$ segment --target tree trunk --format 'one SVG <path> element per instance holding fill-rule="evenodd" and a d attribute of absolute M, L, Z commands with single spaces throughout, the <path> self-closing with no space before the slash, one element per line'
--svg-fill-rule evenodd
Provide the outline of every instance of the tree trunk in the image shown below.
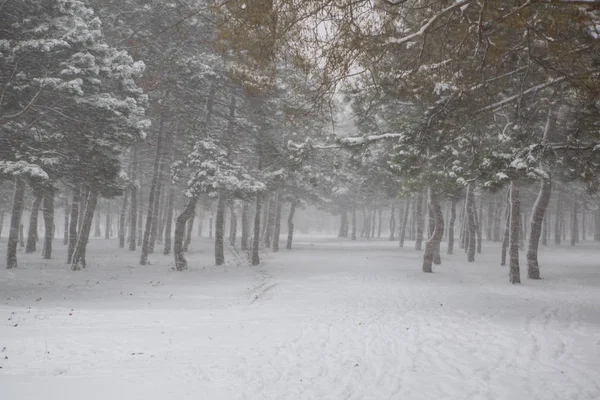
<path fill-rule="evenodd" d="M 43 249 L 42 254 L 43 259 L 51 259 L 52 251 L 52 244 L 54 237 L 55 226 L 54 225 L 54 189 L 47 189 L 44 194 L 44 201 L 43 216 L 45 224 L 45 236 Z"/>
<path fill-rule="evenodd" d="M 423 260 L 422 271 L 426 273 L 432 273 L 432 264 L 434 261 L 436 253 L 436 248 L 439 249 L 440 244 L 443 234 L 444 228 L 444 224 L 442 211 L 437 194 L 431 191 L 429 209 L 430 217 L 433 222 L 429 224 L 433 228 L 429 240 L 426 242 Z"/>
<path fill-rule="evenodd" d="M 188 220 L 186 233 L 185 240 L 183 247 L 183 252 L 187 252 L 191 243 L 192 232 L 193 230 L 193 226 L 196 214 L 195 211 L 194 212 Z"/>
<path fill-rule="evenodd" d="M 509 279 L 512 284 L 520 283 L 519 256 L 519 249 L 520 241 L 519 237 L 521 229 L 520 224 L 521 215 L 520 210 L 520 199 L 519 186 L 517 182 L 513 180 L 510 186 L 510 227 L 509 250 L 510 264 Z"/>
<path fill-rule="evenodd" d="M 171 238 L 172 232 L 173 213 L 174 195 L 174 189 L 172 185 L 169 188 L 167 202 L 166 219 L 165 223 L 164 244 L 164 249 L 163 254 L 168 256 L 171 252 L 172 242 Z"/>
<path fill-rule="evenodd" d="M 467 216 L 468 239 L 467 246 L 467 262 L 475 262 L 476 242 L 477 237 L 476 234 L 477 227 L 474 190 L 474 183 L 470 183 L 467 187 L 467 193 L 466 198 L 467 206 L 466 210 Z"/>
<path fill-rule="evenodd" d="M 71 264 L 73 254 L 77 240 L 79 230 L 78 229 L 79 225 L 78 221 L 84 218 L 79 218 L 81 202 L 81 189 L 79 186 L 75 186 L 72 190 L 72 197 L 71 210 L 69 232 L 69 238 L 67 260 L 67 264 Z"/>
<path fill-rule="evenodd" d="M 257 193 L 256 198 L 256 205 L 254 221 L 252 250 L 251 265 L 256 265 L 260 264 L 259 250 L 260 240 L 260 229 L 262 201 L 263 196 L 261 193 Z"/>
<path fill-rule="evenodd" d="M 64 228 L 63 241 L 63 245 L 68 245 L 69 231 L 69 204 L 68 199 L 67 197 L 66 202 L 64 209 Z"/>
<path fill-rule="evenodd" d="M 265 237 L 264 243 L 267 248 L 271 247 L 271 245 L 273 238 L 274 228 L 276 217 L 276 212 L 278 205 L 278 195 L 274 194 L 271 199 L 269 203 L 269 207 L 267 220 L 267 224 L 265 232 Z"/>
<path fill-rule="evenodd" d="M 561 240 L 562 220 L 563 219 L 562 212 L 562 194 L 559 192 L 556 202 L 556 206 L 555 229 L 555 242 L 556 246 L 561 244 Z"/>
<path fill-rule="evenodd" d="M 456 199 L 452 198 L 451 203 L 451 214 L 449 223 L 448 236 L 448 245 L 447 254 L 453 254 L 454 240 L 454 233 L 455 227 L 454 229 L 456 218 L 456 203 L 457 203 Z"/>
<path fill-rule="evenodd" d="M 128 203 L 128 199 L 129 189 L 126 189 L 123 194 L 123 199 L 120 213 L 118 239 L 119 237 L 119 248 L 125 248 L 126 224 L 126 219 Z"/>
<path fill-rule="evenodd" d="M 34 253 L 36 250 L 36 243 L 38 239 L 38 218 L 40 206 L 43 198 L 43 194 L 40 190 L 39 192 L 35 194 L 34 200 L 32 202 L 31 212 L 30 217 L 28 234 L 25 251 L 27 253 Z"/>
<path fill-rule="evenodd" d="M 189 219 L 193 217 L 195 213 L 195 209 L 198 200 L 197 196 L 189 199 L 182 213 L 177 216 L 173 244 L 173 249 L 176 271 L 182 271 L 187 269 L 187 261 L 185 258 L 183 244 L 186 231 L 186 225 Z"/>
<path fill-rule="evenodd" d="M 545 213 L 542 225 L 542 244 L 543 246 L 547 246 L 548 234 L 548 217 Z"/>
<path fill-rule="evenodd" d="M 225 212 L 226 200 L 224 195 L 220 195 L 217 204 L 217 208 L 215 226 L 215 262 L 216 266 L 221 265 L 225 262 L 224 253 L 224 248 Z"/>
<path fill-rule="evenodd" d="M 422 250 L 422 244 L 424 233 L 424 225 L 423 200 L 424 196 L 422 191 L 419 191 L 416 204 L 415 203 L 416 208 L 416 212 L 415 216 L 416 220 L 416 234 L 415 249 L 419 251 Z"/>
<path fill-rule="evenodd" d="M 105 219 L 105 239 L 110 239 L 111 234 L 110 229 L 111 231 L 111 219 L 110 212 L 107 211 Z"/>
<path fill-rule="evenodd" d="M 596 241 L 600 241 L 600 209 L 599 209 L 594 212 L 594 240 Z"/>
<path fill-rule="evenodd" d="M 492 239 L 492 229 L 493 225 L 494 209 L 494 203 L 492 195 L 488 193 L 487 198 L 487 212 L 486 235 L 486 240 L 491 241 Z M 483 218 L 481 214 L 480 213 L 481 218 Z"/>
<path fill-rule="evenodd" d="M 230 213 L 230 225 L 229 238 L 229 242 L 232 247 L 235 247 L 237 238 L 237 217 L 235 208 L 235 204 L 232 200 L 229 205 Z"/>
<path fill-rule="evenodd" d="M 275 223 L 274 228 L 272 248 L 273 252 L 278 252 L 279 250 L 280 239 L 281 225 L 281 221 L 282 201 L 281 188 L 277 195 L 277 205 L 275 215 Z"/>
<path fill-rule="evenodd" d="M 293 220 L 296 208 L 296 202 L 292 201 L 287 221 L 288 227 L 288 232 L 286 248 L 289 249 L 287 250 L 292 249 L 292 245 L 294 230 L 294 225 Z"/>
<path fill-rule="evenodd" d="M 94 219 L 95 223 L 94 237 L 100 237 L 102 236 L 101 227 L 101 223 L 100 219 L 101 219 L 100 211 L 96 214 Z"/>
<path fill-rule="evenodd" d="M 159 122 L 159 125 L 157 133 L 157 140 L 153 165 L 153 175 L 150 190 L 147 213 L 146 222 L 144 230 L 140 260 L 140 265 L 145 265 L 148 261 L 148 256 L 150 249 L 150 238 L 154 221 L 156 198 L 158 194 L 159 184 L 160 161 L 161 157 L 163 136 L 162 131 L 164 120 L 161 115 Z"/>
<path fill-rule="evenodd" d="M 340 214 L 340 226 L 338 234 L 338 238 L 342 238 L 347 237 L 348 231 L 348 219 L 347 210 L 344 209 Z"/>
<path fill-rule="evenodd" d="M 395 238 L 396 221 L 395 216 L 395 208 L 393 204 L 391 207 L 391 212 L 389 224 L 390 232 L 389 240 L 394 242 Z"/>
<path fill-rule="evenodd" d="M 404 207 L 404 211 L 403 215 L 401 219 L 401 225 L 399 235 L 399 247 L 404 247 L 404 243 L 406 234 L 406 230 L 409 216 L 411 202 L 410 201 L 410 197 L 407 196 Z"/>
<path fill-rule="evenodd" d="M 502 216 L 502 207 L 498 205 L 498 203 L 496 200 L 495 213 L 494 220 L 493 237 L 493 241 L 496 242 L 501 241 Z"/>
<path fill-rule="evenodd" d="M 160 170 L 163 168 L 159 168 L 159 181 L 157 185 L 156 195 L 154 199 L 153 212 L 151 226 L 149 241 L 148 246 L 148 253 L 151 254 L 154 252 L 154 248 L 157 240 L 158 235 L 159 219 L 159 212 L 161 207 L 162 187 L 162 183 L 160 180 L 161 174 Z"/>
<path fill-rule="evenodd" d="M 83 220 L 80 232 L 79 232 L 72 259 L 71 268 L 73 270 L 79 270 L 86 267 L 86 248 L 89 240 L 89 236 L 96 207 L 98 198 L 98 192 L 95 190 L 90 190 L 86 202 L 85 210 L 82 218 Z"/>
<path fill-rule="evenodd" d="M 543 179 L 541 183 L 540 191 L 533 207 L 530 225 L 529 245 L 527 255 L 528 279 L 540 279 L 540 274 L 538 260 L 538 248 L 545 214 L 551 195 L 551 181 L 548 179 Z"/>
<path fill-rule="evenodd" d="M 250 207 L 248 203 L 244 201 L 242 207 L 241 224 L 242 222 L 241 243 L 241 250 L 245 251 L 249 249 L 248 248 L 250 231 L 249 223 L 250 225 L 249 216 L 249 211 Z"/>
<path fill-rule="evenodd" d="M 352 223 L 351 240 L 356 240 L 356 236 L 357 230 L 356 224 L 357 220 L 356 215 L 356 208 L 357 207 L 353 206 L 352 211 Z"/>
<path fill-rule="evenodd" d="M 380 207 L 378 210 L 378 230 L 377 237 L 380 238 L 381 238 L 382 226 L 382 210 Z"/>
<path fill-rule="evenodd" d="M 19 231 L 21 224 L 21 220 L 24 203 L 25 189 L 25 183 L 24 179 L 20 177 L 16 177 L 15 182 L 11 218 L 11 222 L 8 241 L 6 260 L 7 269 L 16 268 L 18 264 L 17 261 L 17 247 L 19 240 Z"/>
<path fill-rule="evenodd" d="M 575 245 L 578 241 L 578 214 L 579 204 L 576 200 L 574 201 L 573 202 L 572 208 L 571 229 L 571 246 L 575 246 Z"/>
<path fill-rule="evenodd" d="M 483 218 L 482 200 L 480 198 L 479 205 L 479 212 L 475 214 L 476 224 L 477 244 L 477 248 L 476 250 L 479 255 L 481 253 L 482 243 Z"/>

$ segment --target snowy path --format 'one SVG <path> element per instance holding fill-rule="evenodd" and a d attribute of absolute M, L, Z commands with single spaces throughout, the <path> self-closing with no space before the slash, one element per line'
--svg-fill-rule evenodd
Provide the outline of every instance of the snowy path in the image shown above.
<path fill-rule="evenodd" d="M 210 267 L 210 252 L 191 254 L 192 270 L 180 274 L 168 270 L 169 257 L 155 256 L 156 264 L 146 268 L 135 265 L 135 257 L 123 251 L 106 252 L 101 264 L 72 275 L 56 260 L 45 266 L 37 257 L 16 272 L 0 272 L 0 399 L 161 399 L 167 396 L 176 399 L 600 399 L 600 273 L 595 256 L 600 249 L 550 249 L 542 257 L 544 280 L 511 287 L 507 282 L 506 270 L 496 264 L 497 252 L 494 248 L 474 264 L 466 264 L 464 254 L 447 257 L 434 275 L 419 272 L 420 254 L 409 248 L 399 250 L 394 243 L 380 241 L 351 243 L 319 238 L 298 240 L 294 251 L 270 255 L 261 269 L 231 265 L 224 268 Z M 92 241 L 92 249 L 108 245 Z"/>

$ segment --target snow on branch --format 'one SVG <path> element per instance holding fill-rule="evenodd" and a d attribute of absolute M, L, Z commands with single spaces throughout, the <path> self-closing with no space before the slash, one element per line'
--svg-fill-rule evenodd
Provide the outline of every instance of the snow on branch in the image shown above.
<path fill-rule="evenodd" d="M 407 36 L 400 38 L 391 38 L 386 41 L 386 44 L 402 44 L 410 41 L 425 34 L 437 20 L 447 13 L 452 11 L 458 8 L 461 8 L 469 4 L 472 0 L 463 0 L 445 8 L 438 13 L 431 17 L 418 31 L 411 34 Z"/>

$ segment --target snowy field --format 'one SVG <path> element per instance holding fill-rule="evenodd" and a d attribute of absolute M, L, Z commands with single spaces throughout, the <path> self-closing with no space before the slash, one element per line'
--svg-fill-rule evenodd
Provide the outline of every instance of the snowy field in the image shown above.
<path fill-rule="evenodd" d="M 209 240 L 192 242 L 189 271 L 181 273 L 171 271 L 172 257 L 154 254 L 148 267 L 137 265 L 138 254 L 115 248 L 116 241 L 92 240 L 88 249 L 89 268 L 73 274 L 63 263 L 65 247 L 56 242 L 55 260 L 46 262 L 37 255 L 20 254 L 18 270 L 0 270 L 0 399 L 88 400 L 97 399 L 404 399 L 600 399 L 600 247 L 588 242 L 576 248 L 544 248 L 540 258 L 544 281 L 528 281 L 516 286 L 508 284 L 507 269 L 498 265 L 499 249 L 486 247 L 476 263 L 467 264 L 463 253 L 448 257 L 433 275 L 420 273 L 420 255 L 411 248 L 397 249 L 397 243 L 380 240 L 351 242 L 334 239 L 300 237 L 294 250 L 265 255 L 263 266 L 256 268 L 231 263 L 225 267 L 213 267 Z"/>

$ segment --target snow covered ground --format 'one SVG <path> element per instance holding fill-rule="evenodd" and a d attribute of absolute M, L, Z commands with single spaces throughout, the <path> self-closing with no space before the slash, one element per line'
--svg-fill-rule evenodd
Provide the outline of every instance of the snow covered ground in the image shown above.
<path fill-rule="evenodd" d="M 56 242 L 56 259 L 46 262 L 37 255 L 20 255 L 18 270 L 0 270 L 0 399 L 89 399 L 428 399 L 600 399 L 600 247 L 588 242 L 576 248 L 549 248 L 541 256 L 543 280 L 509 285 L 506 268 L 498 266 L 498 249 L 488 245 L 476 263 L 467 264 L 462 252 L 445 258 L 433 275 L 420 273 L 420 255 L 409 246 L 400 250 L 395 242 L 379 240 L 354 242 L 304 237 L 298 239 L 294 250 L 266 256 L 262 267 L 254 268 L 233 263 L 223 267 L 213 267 L 209 241 L 193 242 L 189 270 L 180 274 L 171 270 L 172 258 L 154 254 L 148 267 L 137 265 L 138 254 L 115 248 L 116 241 L 92 240 L 88 255 L 91 264 L 86 270 L 72 273 L 63 265 L 64 247 Z"/>

